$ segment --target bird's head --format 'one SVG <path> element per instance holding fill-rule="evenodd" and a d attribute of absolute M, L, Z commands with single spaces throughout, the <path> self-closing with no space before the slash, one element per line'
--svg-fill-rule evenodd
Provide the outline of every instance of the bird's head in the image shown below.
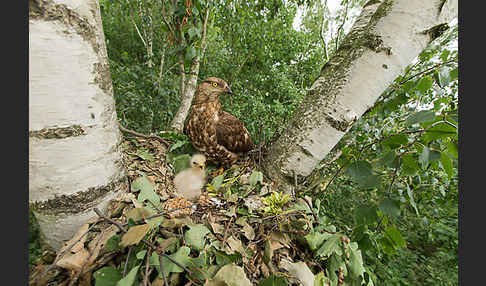
<path fill-rule="evenodd" d="M 204 155 L 200 154 L 196 154 L 191 157 L 190 164 L 191 168 L 197 168 L 203 170 L 205 167 L 206 162 L 206 158 Z"/>
<path fill-rule="evenodd" d="M 215 77 L 209 77 L 204 80 L 199 86 L 199 94 L 207 96 L 209 100 L 214 100 L 218 99 L 219 96 L 225 93 L 233 94 L 231 93 L 233 93 L 228 84 L 223 80 L 219 78 Z"/>

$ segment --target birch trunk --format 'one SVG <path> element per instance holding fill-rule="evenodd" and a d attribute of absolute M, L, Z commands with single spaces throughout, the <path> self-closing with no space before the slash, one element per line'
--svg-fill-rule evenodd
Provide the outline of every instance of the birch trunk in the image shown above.
<path fill-rule="evenodd" d="M 386 0 L 365 6 L 348 35 L 343 39 L 337 52 L 324 67 L 284 131 L 271 147 L 264 161 L 264 169 L 271 178 L 281 183 L 284 190 L 289 191 L 295 177 L 301 179 L 308 176 L 351 127 L 354 122 L 369 108 L 373 106 L 380 95 L 429 44 L 435 38 L 448 28 L 447 24 L 457 16 L 457 0 L 394 0 Z"/>
<path fill-rule="evenodd" d="M 86 220 L 95 215 L 92 210 L 95 206 L 105 211 L 110 200 L 120 192 L 120 186 L 127 182 L 121 163 L 120 136 L 117 123 L 111 80 L 98 2 L 97 0 L 29 0 L 29 203 L 39 223 L 44 242 L 56 250 L 60 248 L 63 242 L 71 237 Z"/>
<path fill-rule="evenodd" d="M 181 100 L 181 104 L 171 123 L 171 129 L 178 132 L 182 132 L 184 126 L 184 122 L 188 114 L 197 86 L 197 80 L 199 72 L 200 61 L 204 56 L 206 45 L 205 41 L 206 37 L 207 22 L 209 17 L 209 7 L 206 11 L 205 18 L 203 22 L 203 30 L 200 43 L 201 48 L 201 52 L 192 59 L 191 65 L 187 82 L 183 87 L 183 91 Z"/>

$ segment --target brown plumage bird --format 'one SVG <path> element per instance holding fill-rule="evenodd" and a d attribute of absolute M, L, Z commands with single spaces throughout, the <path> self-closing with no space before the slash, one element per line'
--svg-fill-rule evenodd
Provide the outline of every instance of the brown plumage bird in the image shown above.
<path fill-rule="evenodd" d="M 190 167 L 180 172 L 175 176 L 174 180 L 174 184 L 176 188 L 178 194 L 185 198 L 187 200 L 193 201 L 198 199 L 200 197 L 202 188 L 206 182 L 205 168 L 206 158 L 203 154 L 196 154 L 191 157 L 190 163 Z"/>
<path fill-rule="evenodd" d="M 221 105 L 218 100 L 221 95 L 225 93 L 232 93 L 231 89 L 224 80 L 214 77 L 209 77 L 198 86 L 186 125 L 184 127 L 184 132 L 192 142 L 195 148 L 207 156 L 209 162 L 229 166 L 236 162 L 242 152 L 247 152 L 254 147 L 250 134 L 241 121 L 232 115 L 222 110 Z"/>

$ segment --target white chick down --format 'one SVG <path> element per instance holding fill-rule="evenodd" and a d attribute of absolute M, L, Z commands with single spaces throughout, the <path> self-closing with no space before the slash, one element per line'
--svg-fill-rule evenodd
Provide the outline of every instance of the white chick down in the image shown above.
<path fill-rule="evenodd" d="M 190 163 L 190 167 L 180 172 L 175 176 L 174 180 L 174 184 L 178 193 L 187 200 L 196 200 L 200 197 L 202 188 L 206 182 L 205 168 L 206 158 L 203 154 L 196 154 L 191 157 Z"/>

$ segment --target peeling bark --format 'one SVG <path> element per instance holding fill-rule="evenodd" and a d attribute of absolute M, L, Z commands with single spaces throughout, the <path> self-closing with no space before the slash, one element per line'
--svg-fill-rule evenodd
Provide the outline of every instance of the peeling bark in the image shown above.
<path fill-rule="evenodd" d="M 76 0 L 29 0 L 29 203 L 40 225 L 42 236 L 47 244 L 55 249 L 59 248 L 65 239 L 69 239 L 88 218 L 95 215 L 92 211 L 93 207 L 105 209 L 109 201 L 118 193 L 124 191 L 120 187 L 126 180 L 121 163 L 120 136 L 117 124 L 111 80 L 99 8 L 97 0 L 80 1 Z"/>
<path fill-rule="evenodd" d="M 365 111 L 374 105 L 379 96 L 429 44 L 438 34 L 443 32 L 448 22 L 457 16 L 457 0 L 436 0 L 432 1 L 412 0 L 387 0 L 383 1 L 371 1 L 366 5 L 349 33 L 340 44 L 339 49 L 324 67 L 284 131 L 271 147 L 264 161 L 264 168 L 268 176 L 280 183 L 284 190 L 288 191 L 296 176 L 300 178 L 307 177 Z"/>

